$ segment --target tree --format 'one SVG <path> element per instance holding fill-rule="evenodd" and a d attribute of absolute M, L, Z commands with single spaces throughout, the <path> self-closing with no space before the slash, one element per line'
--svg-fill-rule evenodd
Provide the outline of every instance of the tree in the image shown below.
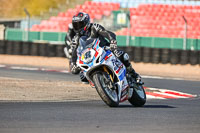
<path fill-rule="evenodd" d="M 0 9 L 0 14 L 4 17 L 10 18 L 11 17 L 25 17 L 24 8 L 27 8 L 32 16 L 38 16 L 42 13 L 40 12 L 45 12 L 49 10 L 49 8 L 57 8 L 58 3 L 59 4 L 63 4 L 66 0 L 0 0 L 1 4 Z"/>

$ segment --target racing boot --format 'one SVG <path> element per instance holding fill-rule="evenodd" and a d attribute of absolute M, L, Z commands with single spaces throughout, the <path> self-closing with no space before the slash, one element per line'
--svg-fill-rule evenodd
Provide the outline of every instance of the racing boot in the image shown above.
<path fill-rule="evenodd" d="M 128 73 L 135 79 L 136 83 L 141 84 L 141 85 L 144 84 L 141 80 L 141 76 L 140 75 L 136 73 L 131 64 L 129 59 L 129 55 L 123 51 L 119 50 L 115 50 L 114 53 L 116 57 L 118 57 L 119 60 L 125 65 L 127 72 Z"/>
<path fill-rule="evenodd" d="M 145 84 L 141 81 L 141 76 L 137 73 L 136 73 L 131 64 L 125 69 L 127 69 L 127 73 L 130 73 L 128 74 L 133 75 L 131 76 L 135 79 L 136 83 L 140 84 L 141 85 Z"/>
<path fill-rule="evenodd" d="M 87 84 L 89 84 L 89 82 L 86 77 L 83 71 L 82 70 L 79 74 L 80 78 L 82 83 Z"/>
<path fill-rule="evenodd" d="M 79 74 L 80 78 L 82 83 L 87 84 L 91 84 L 89 85 L 93 88 L 95 88 L 95 85 L 90 81 L 88 81 L 83 71 L 82 70 Z"/>

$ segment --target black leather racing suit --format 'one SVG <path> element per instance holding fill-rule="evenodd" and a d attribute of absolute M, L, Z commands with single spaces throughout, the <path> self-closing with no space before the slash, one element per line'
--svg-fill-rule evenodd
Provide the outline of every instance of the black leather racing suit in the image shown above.
<path fill-rule="evenodd" d="M 70 45 L 72 40 L 76 34 L 73 29 L 73 28 L 72 24 L 69 24 L 68 29 L 68 31 L 65 37 L 65 42 L 66 46 Z"/>
<path fill-rule="evenodd" d="M 101 43 L 100 42 L 100 47 L 106 46 L 110 46 L 110 42 L 113 40 L 116 40 L 116 35 L 112 32 L 107 30 L 102 26 L 98 24 L 92 23 L 91 22 L 90 26 L 86 32 L 85 31 L 84 36 L 87 36 L 92 38 L 96 38 L 98 37 L 100 39 Z M 72 45 L 75 45 L 75 49 L 73 50 L 72 57 L 72 61 L 71 59 L 72 64 L 76 64 L 77 56 L 77 48 L 79 44 L 78 45 L 79 41 L 79 38 L 83 35 L 77 34 L 76 35 L 73 39 L 72 41 Z M 130 66 L 130 64 L 129 60 L 125 60 L 123 56 L 125 53 L 124 51 L 118 50 L 114 52 L 114 53 L 126 67 Z M 80 72 L 74 72 L 74 74 L 78 74 Z"/>
<path fill-rule="evenodd" d="M 67 58 L 70 59 L 71 59 L 72 53 L 72 47 L 71 49 L 72 40 L 76 34 L 74 31 L 72 24 L 70 23 L 68 26 L 68 31 L 65 37 L 65 45 L 64 52 Z"/>

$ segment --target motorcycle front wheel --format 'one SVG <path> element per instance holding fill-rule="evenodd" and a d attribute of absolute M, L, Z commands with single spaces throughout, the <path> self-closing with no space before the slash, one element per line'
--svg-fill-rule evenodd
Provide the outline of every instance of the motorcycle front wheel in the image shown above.
<path fill-rule="evenodd" d="M 132 97 L 129 99 L 128 100 L 132 105 L 136 107 L 140 107 L 144 105 L 146 102 L 146 94 L 144 90 L 143 86 L 135 83 L 134 85 Z"/>
<path fill-rule="evenodd" d="M 112 85 L 112 82 L 110 78 L 107 77 L 109 77 L 108 73 L 104 72 L 98 72 L 93 75 L 93 81 L 95 85 L 95 87 L 102 100 L 109 106 L 112 107 L 117 107 L 119 104 L 119 100 L 118 95 L 116 89 L 115 90 L 113 85 L 113 87 L 108 87 Z"/>

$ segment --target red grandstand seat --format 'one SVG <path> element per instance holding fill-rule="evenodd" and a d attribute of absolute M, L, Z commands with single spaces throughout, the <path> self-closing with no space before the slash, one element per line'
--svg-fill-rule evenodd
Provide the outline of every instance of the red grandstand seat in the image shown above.
<path fill-rule="evenodd" d="M 78 11 L 81 10 L 82 10 L 82 5 L 77 5 L 76 8 Z"/>
<path fill-rule="evenodd" d="M 96 7 L 101 3 L 97 2 L 93 2 L 95 1 L 91 2 L 91 6 Z"/>
<path fill-rule="evenodd" d="M 96 15 L 95 10 L 91 10 L 89 15 L 91 16 L 89 17 L 94 19 L 95 17 L 95 13 Z"/>
<path fill-rule="evenodd" d="M 29 30 L 34 31 L 40 31 L 41 30 L 40 25 L 33 25 L 31 29 Z"/>
<path fill-rule="evenodd" d="M 120 6 L 120 3 L 113 3 L 113 10 L 119 10 Z"/>
<path fill-rule="evenodd" d="M 130 8 L 129 11 L 130 9 L 130 14 L 134 14 L 135 13 L 137 9 L 135 8 Z"/>
<path fill-rule="evenodd" d="M 63 32 L 67 32 L 68 30 L 68 26 L 64 25 L 60 25 L 59 28 L 60 26 L 60 31 Z"/>
<path fill-rule="evenodd" d="M 63 12 L 61 12 L 57 14 L 59 15 L 57 16 L 61 17 L 65 17 L 65 13 Z"/>
<path fill-rule="evenodd" d="M 92 5 L 92 1 L 85 1 L 84 5 Z"/>
<path fill-rule="evenodd" d="M 104 10 L 103 13 L 103 15 L 108 16 L 112 15 L 111 14 L 111 11 L 107 10 Z"/>
<path fill-rule="evenodd" d="M 84 12 L 88 14 L 92 13 L 90 12 L 92 11 L 88 9 L 85 9 L 81 11 Z"/>
<path fill-rule="evenodd" d="M 100 20 L 102 17 L 102 15 L 100 14 L 95 14 L 94 18 L 98 20 Z"/>

